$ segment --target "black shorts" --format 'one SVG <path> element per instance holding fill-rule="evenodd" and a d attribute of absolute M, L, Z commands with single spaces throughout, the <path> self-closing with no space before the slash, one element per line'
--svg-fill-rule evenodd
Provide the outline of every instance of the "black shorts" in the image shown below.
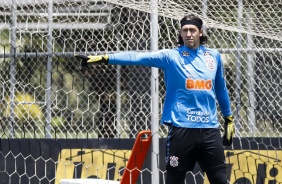
<path fill-rule="evenodd" d="M 171 126 L 168 135 L 166 149 L 166 164 L 167 170 L 184 171 L 193 171 L 193 170 L 197 161 L 203 172 L 206 171 L 222 167 L 226 167 L 225 160 L 224 150 L 221 137 L 220 130 L 217 128 L 182 128 Z"/>

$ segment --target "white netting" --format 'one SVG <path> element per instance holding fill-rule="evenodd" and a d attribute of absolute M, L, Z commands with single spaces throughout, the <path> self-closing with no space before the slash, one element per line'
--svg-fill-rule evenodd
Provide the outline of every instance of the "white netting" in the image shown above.
<path fill-rule="evenodd" d="M 69 138 L 73 139 L 82 138 L 134 138 L 138 131 L 151 128 L 151 113 L 152 101 L 150 81 L 151 69 L 147 67 L 107 66 L 97 66 L 84 77 L 78 70 L 79 61 L 73 58 L 74 53 L 97 54 L 132 50 L 146 52 L 151 49 L 151 40 L 158 40 L 159 49 L 175 47 L 178 38 L 179 28 L 179 20 L 185 15 L 191 13 L 197 14 L 204 20 L 205 31 L 209 38 L 208 46 L 221 52 L 225 65 L 225 70 L 236 126 L 236 136 L 240 139 L 244 137 L 281 137 L 282 125 L 282 88 L 281 84 L 282 56 L 282 4 L 281 0 L 264 1 L 260 0 L 251 0 L 247 1 L 239 0 L 158 0 L 158 7 L 152 5 L 153 1 L 145 0 L 108 0 L 102 1 L 86 0 L 2 0 L 0 7 L 0 132 L 1 138 Z M 162 71 L 160 71 L 159 84 L 159 115 L 161 115 L 163 99 L 165 91 Z M 151 13 L 158 15 L 158 38 L 153 38 L 152 34 Z M 162 138 L 166 137 L 167 127 L 161 126 L 157 134 Z M 15 157 L 27 159 L 31 156 L 14 155 L 10 152 L 2 158 Z M 273 143 L 267 144 L 254 139 L 255 144 L 276 148 Z M 0 165 L 0 172 L 10 173 Z M 52 162 L 44 158 L 43 163 Z M 194 173 L 193 177 L 202 176 Z M 32 175 L 28 178 L 39 178 Z M 55 180 L 51 176 L 48 180 Z M 13 178 L 13 173 L 8 176 Z"/>
<path fill-rule="evenodd" d="M 188 2 L 182 0 L 170 1 L 159 1 L 157 10 L 153 7 L 151 1 L 132 1 L 114 0 L 112 1 L 104 1 L 106 2 L 115 4 L 148 13 L 156 13 L 163 17 L 172 18 L 179 21 L 185 15 L 191 13 L 196 14 L 204 20 L 204 24 L 209 28 L 223 29 L 224 30 L 234 32 L 244 33 L 270 39 L 282 41 L 281 33 L 281 22 L 280 24 L 281 16 L 281 1 L 249 1 L 239 4 L 240 1 L 216 1 L 218 0 L 208 1 L 196 0 Z M 240 8 L 242 9 L 240 14 Z"/>
<path fill-rule="evenodd" d="M 158 32 L 159 48 L 171 48 L 175 46 L 179 29 L 179 21 L 185 14 L 194 13 L 201 17 L 205 21 L 206 32 L 209 37 L 209 47 L 217 49 L 221 52 L 226 63 L 226 71 L 237 124 L 237 136 L 260 135 L 279 135 L 281 127 L 281 99 L 280 95 L 281 87 L 280 82 L 281 70 L 281 18 L 279 9 L 281 2 L 248 1 L 243 3 L 239 1 L 172 1 L 158 1 L 158 7 L 153 7 L 150 1 L 61 1 L 35 1 L 20 0 L 16 1 L 5 1 L 1 6 L 1 21 L 0 25 L 1 41 L 1 65 L 2 105 L 9 108 L 3 108 L 2 113 L 3 119 L 15 118 L 15 124 L 5 123 L 11 127 L 4 130 L 9 134 L 18 134 L 13 129 L 25 129 L 25 136 L 32 137 L 41 137 L 45 135 L 64 137 L 64 130 L 68 129 L 71 138 L 73 134 L 80 134 L 75 136 L 84 137 L 84 132 L 88 132 L 90 137 L 132 136 L 137 132 L 150 126 L 150 82 L 150 68 L 126 67 L 119 68 L 112 66 L 106 67 L 96 67 L 90 77 L 83 79 L 77 68 L 78 63 L 71 57 L 75 53 L 84 53 L 88 54 L 107 53 L 130 50 L 145 51 L 150 50 L 151 31 L 150 26 L 150 13 L 158 13 L 159 28 Z M 13 55 L 17 55 L 13 62 L 17 64 L 14 71 L 21 70 L 13 75 L 9 66 L 10 60 Z M 160 100 L 163 100 L 164 88 L 161 77 Z M 9 89 L 15 87 L 15 95 L 11 94 Z M 36 126 L 28 119 L 35 119 Z M 15 76 L 14 83 L 8 80 Z M 54 128 L 53 123 L 61 125 Z M 137 121 L 142 120 L 141 126 Z M 115 79 L 121 80 L 118 84 Z M 272 80 L 266 80 L 269 76 Z M 15 114 L 9 117 L 9 113 Z M 48 101 L 49 96 L 52 101 Z"/>

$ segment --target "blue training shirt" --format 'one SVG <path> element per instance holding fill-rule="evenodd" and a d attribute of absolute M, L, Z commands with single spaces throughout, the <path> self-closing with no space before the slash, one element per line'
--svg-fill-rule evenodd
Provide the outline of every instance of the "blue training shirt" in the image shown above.
<path fill-rule="evenodd" d="M 166 88 L 166 92 L 162 116 L 161 124 L 173 125 L 177 127 L 196 128 L 216 128 L 220 126 L 217 117 L 216 99 L 217 98 L 223 117 L 231 115 L 231 110 L 228 92 L 225 81 L 223 64 L 219 52 L 201 45 L 198 49 L 191 49 L 185 46 L 181 46 L 174 49 L 167 49 L 151 52 L 123 52 L 109 55 L 109 60 L 108 64 L 125 65 L 139 65 L 159 68 L 164 71 L 164 77 Z"/>

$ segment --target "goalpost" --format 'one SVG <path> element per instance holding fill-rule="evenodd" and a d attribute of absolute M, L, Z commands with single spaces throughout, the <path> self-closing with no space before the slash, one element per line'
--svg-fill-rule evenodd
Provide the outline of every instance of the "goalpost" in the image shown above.
<path fill-rule="evenodd" d="M 204 20 L 204 30 L 209 39 L 208 46 L 218 50 L 223 58 L 226 76 L 236 128 L 236 135 L 233 147 L 226 149 L 226 154 L 230 182 L 248 182 L 252 183 L 282 181 L 281 145 L 282 129 L 282 88 L 281 84 L 282 58 L 282 2 L 275 0 L 158 0 L 102 0 L 3 0 L 0 5 L 0 133 L 2 141 L 0 148 L 0 176 L 5 182 L 22 181 L 37 183 L 58 183 L 58 178 L 89 177 L 93 175 L 99 178 L 111 177 L 116 181 L 121 179 L 120 171 L 126 164 L 132 143 L 123 141 L 134 140 L 139 131 L 153 129 L 152 134 L 153 144 L 160 150 L 150 150 L 148 159 L 155 160 L 153 167 L 149 161 L 141 170 L 140 183 L 152 182 L 150 177 L 157 172 L 159 183 L 163 182 L 166 174 L 164 166 L 165 140 L 168 128 L 164 126 L 151 127 L 159 120 L 165 91 L 162 71 L 145 67 L 97 66 L 83 76 L 78 70 L 79 62 L 73 58 L 74 53 L 95 54 L 114 53 L 128 50 L 146 52 L 152 50 L 172 48 L 176 46 L 179 30 L 179 20 L 186 14 L 194 13 Z M 187 174 L 187 180 L 201 182 L 205 177 L 204 173 L 197 170 Z M 68 175 L 57 172 L 57 167 L 74 174 Z M 46 168 L 41 172 L 39 168 L 42 164 Z M 219 113 L 219 121 L 224 121 Z M 26 169 L 30 163 L 32 169 Z M 12 167 L 8 162 L 15 163 Z"/>

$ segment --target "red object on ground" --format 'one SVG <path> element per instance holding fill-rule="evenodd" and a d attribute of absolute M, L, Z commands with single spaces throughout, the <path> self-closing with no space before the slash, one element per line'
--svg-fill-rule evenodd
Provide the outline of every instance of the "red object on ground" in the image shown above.
<path fill-rule="evenodd" d="M 148 151 L 149 147 L 150 147 L 152 135 L 150 130 L 143 130 L 145 131 L 140 131 L 137 136 L 133 147 L 132 152 L 129 159 L 121 179 L 120 184 L 135 184 L 138 178 Z M 147 134 L 149 136 L 145 137 L 143 137 Z"/>

